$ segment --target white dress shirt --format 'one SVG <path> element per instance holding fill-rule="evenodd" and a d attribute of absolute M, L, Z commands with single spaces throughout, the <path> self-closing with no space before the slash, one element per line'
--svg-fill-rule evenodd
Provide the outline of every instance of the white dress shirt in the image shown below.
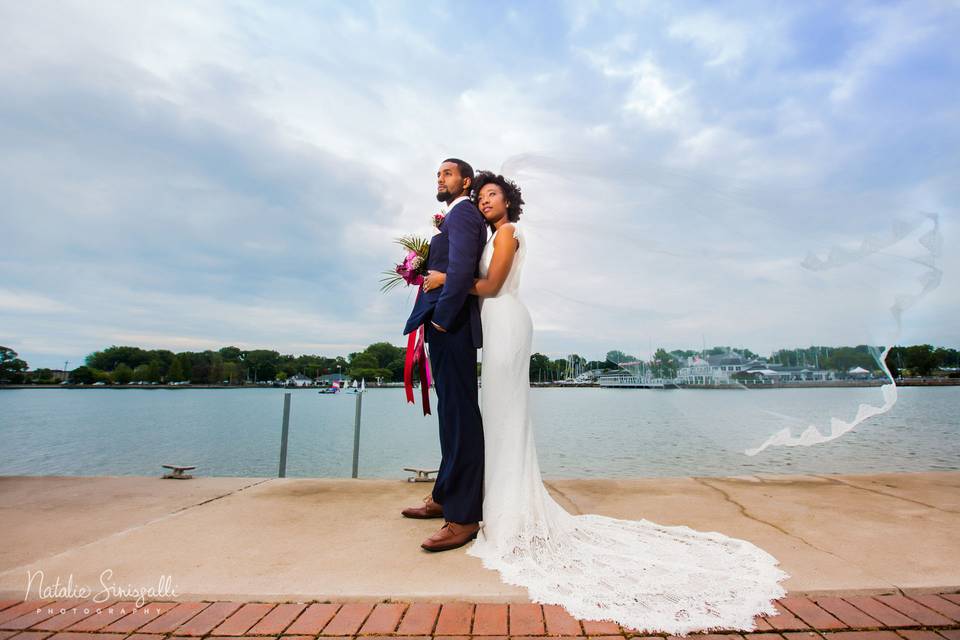
<path fill-rule="evenodd" d="M 441 207 L 441 212 L 445 215 L 457 205 L 460 201 L 464 200 L 468 200 L 470 198 L 467 196 L 461 196 L 452 201 L 449 205 L 443 204 Z"/>

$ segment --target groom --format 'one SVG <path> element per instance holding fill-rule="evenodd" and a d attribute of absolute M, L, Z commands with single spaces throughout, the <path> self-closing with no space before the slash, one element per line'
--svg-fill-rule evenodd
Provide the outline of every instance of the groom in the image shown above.
<path fill-rule="evenodd" d="M 442 551 L 461 547 L 476 536 L 482 516 L 482 497 L 484 466 L 484 440 L 478 400 L 477 371 L 477 349 L 482 346 L 482 339 L 478 298 L 468 293 L 479 273 L 479 260 L 486 241 L 486 221 L 468 197 L 474 176 L 473 168 L 461 159 L 449 158 L 442 162 L 437 173 L 437 200 L 446 203 L 447 211 L 439 232 L 431 238 L 427 269 L 446 272 L 446 280 L 443 286 L 420 294 L 404 330 L 404 336 L 425 324 L 425 334 L 436 391 L 441 449 L 441 463 L 432 493 L 421 506 L 404 509 L 402 515 L 413 518 L 445 518 L 442 528 L 421 544 L 426 551 Z"/>

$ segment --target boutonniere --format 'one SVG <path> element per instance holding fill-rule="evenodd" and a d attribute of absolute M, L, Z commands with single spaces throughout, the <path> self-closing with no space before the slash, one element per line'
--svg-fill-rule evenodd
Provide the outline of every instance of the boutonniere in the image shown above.
<path fill-rule="evenodd" d="M 436 213 L 433 217 L 433 226 L 438 229 L 439 229 L 443 222 L 444 222 L 445 216 L 443 213 Z"/>

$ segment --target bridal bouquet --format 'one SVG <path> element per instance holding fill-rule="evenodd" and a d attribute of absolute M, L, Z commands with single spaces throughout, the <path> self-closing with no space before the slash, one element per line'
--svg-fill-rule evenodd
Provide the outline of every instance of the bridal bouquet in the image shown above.
<path fill-rule="evenodd" d="M 387 292 L 402 283 L 418 286 L 422 284 L 427 271 L 426 267 L 429 251 L 429 240 L 418 236 L 410 235 L 398 238 L 394 241 L 406 250 L 406 257 L 392 269 L 382 272 L 381 285 L 381 292 Z M 438 229 L 442 224 L 444 219 L 443 214 L 438 213 L 433 216 L 433 226 Z"/>
<path fill-rule="evenodd" d="M 406 250 L 406 256 L 394 268 L 383 272 L 381 291 L 386 292 L 403 283 L 418 286 L 417 299 L 422 292 L 420 288 L 426 275 L 429 250 L 429 240 L 416 236 L 410 235 L 398 238 L 394 241 Z M 428 360 L 425 350 L 424 326 L 420 326 L 409 334 L 404 366 L 404 386 L 407 403 L 414 403 L 413 382 L 413 371 L 416 366 L 421 384 L 422 403 L 424 415 L 430 415 L 429 388 L 431 381 Z M 443 214 L 435 214 L 433 218 L 434 227 L 438 228 L 442 225 L 444 218 Z"/>
<path fill-rule="evenodd" d="M 382 272 L 381 291 L 386 292 L 403 283 L 420 286 L 426 273 L 426 267 L 429 250 L 429 241 L 421 237 L 411 235 L 399 238 L 394 241 L 406 250 L 405 258 L 392 269 Z"/>

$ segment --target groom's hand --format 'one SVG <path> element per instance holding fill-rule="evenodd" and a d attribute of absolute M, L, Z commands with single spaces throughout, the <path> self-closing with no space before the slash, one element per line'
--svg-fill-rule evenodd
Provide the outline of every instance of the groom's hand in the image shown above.
<path fill-rule="evenodd" d="M 446 330 L 435 322 L 431 321 L 431 325 L 436 329 L 441 332 L 446 332 Z"/>

